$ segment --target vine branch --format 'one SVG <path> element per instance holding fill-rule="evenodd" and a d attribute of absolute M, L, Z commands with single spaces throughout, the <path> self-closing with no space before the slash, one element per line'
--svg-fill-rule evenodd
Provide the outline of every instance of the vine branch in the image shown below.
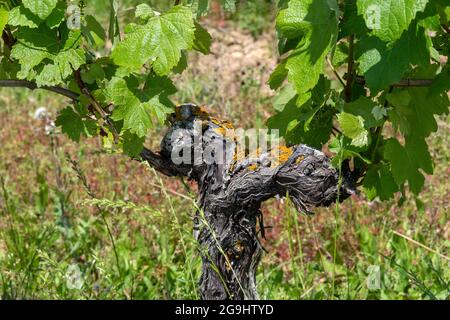
<path fill-rule="evenodd" d="M 346 85 L 344 81 L 337 71 L 335 67 L 333 66 L 332 62 L 328 56 L 327 55 L 326 60 L 329 66 L 337 78 L 344 88 L 345 88 Z"/>
<path fill-rule="evenodd" d="M 77 84 L 82 93 L 88 98 L 91 104 L 106 124 L 113 135 L 115 143 L 118 143 L 119 139 L 119 134 L 116 128 L 110 119 L 108 115 L 92 94 L 82 79 L 80 69 L 74 71 L 74 77 Z"/>
<path fill-rule="evenodd" d="M 27 88 L 31 90 L 40 89 L 49 91 L 62 95 L 75 101 L 79 99 L 79 94 L 75 92 L 68 89 L 57 86 L 46 86 L 38 87 L 36 83 L 31 81 L 23 80 L 0 80 L 0 87 L 8 87 L 12 88 L 15 87 L 20 87 Z"/>
<path fill-rule="evenodd" d="M 426 87 L 430 86 L 433 82 L 435 80 L 429 79 L 412 79 L 406 78 L 408 79 L 404 79 L 397 83 L 390 85 L 393 87 Z M 355 81 L 357 83 L 363 85 L 365 85 L 366 82 L 363 76 L 356 76 Z"/>
<path fill-rule="evenodd" d="M 381 139 L 382 137 L 383 125 L 376 127 L 375 133 L 376 139 L 374 148 L 372 152 L 371 159 L 372 163 L 374 161 L 376 156 L 378 147 Z M 388 99 L 386 98 L 383 105 L 383 109 L 385 110 L 388 108 L 389 104 Z M 389 94 L 392 93 L 392 92 L 394 88 L 393 86 L 390 86 L 388 92 Z"/>
<path fill-rule="evenodd" d="M 345 100 L 346 102 L 350 102 L 352 97 L 352 88 L 354 80 L 353 78 L 354 60 L 354 36 L 350 34 L 349 39 L 349 48 L 348 61 L 347 78 L 347 82 L 344 88 Z"/>
<path fill-rule="evenodd" d="M 95 98 L 87 87 L 83 80 L 82 81 L 81 73 L 80 69 L 74 71 L 74 77 L 77 84 L 82 93 L 87 97 L 94 108 L 100 115 L 105 121 L 107 117 L 106 113 L 101 106 L 96 100 Z"/>
<path fill-rule="evenodd" d="M 8 49 L 11 50 L 11 49 L 14 44 L 16 40 L 14 38 L 11 34 L 7 25 L 2 33 L 1 37 L 5 44 Z"/>

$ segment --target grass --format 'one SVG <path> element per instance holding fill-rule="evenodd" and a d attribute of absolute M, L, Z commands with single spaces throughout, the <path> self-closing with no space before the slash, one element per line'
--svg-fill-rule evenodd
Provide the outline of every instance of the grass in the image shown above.
<path fill-rule="evenodd" d="M 58 132 L 50 136 L 45 134 L 44 123 L 31 117 L 38 107 L 45 106 L 53 115 L 68 102 L 45 92 L 3 89 L 0 93 L 0 268 L 0 299 L 198 299 L 196 286 L 201 270 L 198 246 L 192 235 L 195 189 L 191 183 L 160 176 L 146 166 L 119 155 L 104 154 L 99 141 L 86 139 L 77 145 Z M 299 215 L 288 201 L 272 199 L 265 204 L 263 210 L 265 224 L 271 226 L 262 242 L 268 253 L 264 254 L 257 276 L 260 295 L 265 299 L 450 299 L 449 245 L 450 225 L 448 213 L 449 116 L 439 118 L 439 131 L 429 138 L 433 157 L 436 163 L 434 175 L 427 177 L 425 190 L 419 200 L 407 193 L 407 200 L 397 199 L 384 203 L 366 201 L 362 195 L 347 200 L 336 213 L 335 208 L 318 209 L 314 216 Z M 193 101 L 208 105 L 211 110 L 243 127 L 261 127 L 272 111 L 269 93 L 264 83 L 274 59 L 273 36 L 255 22 L 265 18 L 249 6 L 247 14 L 234 17 L 223 32 L 216 34 L 228 45 L 221 46 L 218 40 L 213 49 L 220 53 L 208 61 L 203 57 L 191 56 L 192 67 L 176 80 L 180 91 L 175 100 L 181 102 Z M 244 50 L 244 44 L 251 40 L 254 47 L 261 48 L 260 65 L 245 62 L 245 55 L 236 71 L 214 69 L 213 62 L 232 67 L 230 56 Z M 161 130 L 155 130 L 147 142 L 157 149 Z M 122 8 L 132 7 L 137 1 L 122 1 Z M 81 286 L 74 288 L 69 276 L 80 280 Z M 216 20 L 206 21 L 214 33 Z M 93 10 L 99 12 L 100 1 L 96 1 Z"/>

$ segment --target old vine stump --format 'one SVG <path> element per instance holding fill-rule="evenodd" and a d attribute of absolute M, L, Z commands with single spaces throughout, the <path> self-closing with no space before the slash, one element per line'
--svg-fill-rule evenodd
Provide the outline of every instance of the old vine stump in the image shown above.
<path fill-rule="evenodd" d="M 330 163 L 329 159 L 321 152 L 303 145 L 288 147 L 278 147 L 263 151 L 256 150 L 252 155 L 240 149 L 233 127 L 230 123 L 212 117 L 201 108 L 194 105 L 183 105 L 178 107 L 171 119 L 171 126 L 161 143 L 161 150 L 158 154 L 146 149 L 141 153 L 141 157 L 165 175 L 172 176 L 184 176 L 196 181 L 199 187 L 197 203 L 199 209 L 196 214 L 194 227 L 200 245 L 202 258 L 202 274 L 200 280 L 200 291 L 202 299 L 259 299 L 254 277 L 263 251 L 258 237 L 264 234 L 264 227 L 260 208 L 263 201 L 275 196 L 283 197 L 288 196 L 300 212 L 311 213 L 312 207 L 327 206 L 335 202 L 337 198 L 341 201 L 350 196 L 354 189 L 350 171 L 344 167 L 341 183 L 339 183 L 339 173 Z"/>

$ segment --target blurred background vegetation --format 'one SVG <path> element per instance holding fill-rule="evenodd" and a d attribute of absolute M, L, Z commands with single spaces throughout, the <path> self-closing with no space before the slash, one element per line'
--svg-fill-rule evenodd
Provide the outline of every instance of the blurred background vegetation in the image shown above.
<path fill-rule="evenodd" d="M 195 186 L 189 182 L 162 177 L 147 167 L 124 156 L 104 154 L 98 140 L 86 139 L 76 145 L 60 133 L 46 134 L 45 119 L 36 119 L 35 111 L 42 106 L 54 117 L 68 101 L 46 92 L 2 89 L 0 98 L 0 299 L 198 299 L 196 288 L 201 263 L 192 234 L 192 220 Z M 425 190 L 419 199 L 409 194 L 386 203 L 367 201 L 362 194 L 346 201 L 337 211 L 333 208 L 317 210 L 314 216 L 300 215 L 285 201 L 275 199 L 266 203 L 263 209 L 266 225 L 273 226 L 262 241 L 266 251 L 256 279 L 262 299 L 450 299 L 448 250 L 450 242 L 448 168 L 450 123 L 448 116 L 439 119 L 439 131 L 429 139 L 436 164 L 435 175 L 427 177 Z M 244 128 L 261 128 L 273 112 L 271 97 L 273 93 L 265 83 L 277 60 L 274 25 L 275 9 L 274 0 L 239 1 L 236 14 L 224 13 L 213 3 L 210 14 L 201 21 L 214 38 L 211 56 L 189 56 L 189 68 L 175 80 L 180 91 L 174 100 L 178 103 L 191 102 L 207 106 L 208 110 Z M 87 1 L 86 14 L 93 14 L 107 25 L 109 0 Z M 120 0 L 121 21 L 132 21 L 135 6 L 142 0 Z M 148 144 L 156 149 L 164 129 L 160 128 L 148 136 Z M 146 0 L 155 10 L 163 11 L 172 3 L 164 0 Z M 333 265 L 335 237 L 337 260 Z M 67 281 L 74 277 L 81 281 Z"/>

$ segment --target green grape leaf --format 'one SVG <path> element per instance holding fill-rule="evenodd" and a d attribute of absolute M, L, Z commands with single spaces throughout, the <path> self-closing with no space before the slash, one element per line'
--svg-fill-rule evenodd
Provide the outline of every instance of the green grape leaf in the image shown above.
<path fill-rule="evenodd" d="M 88 84 L 93 84 L 97 82 L 95 81 L 102 81 L 106 76 L 105 72 L 99 63 L 94 63 L 89 65 L 88 70 L 82 72 L 81 76 L 83 81 Z"/>
<path fill-rule="evenodd" d="M 424 10 L 429 0 L 357 0 L 358 13 L 363 16 L 367 27 L 372 30 L 373 34 L 382 40 L 388 42 L 393 42 L 400 38 L 404 31 L 409 28 L 411 21 L 413 21 L 417 13 Z"/>
<path fill-rule="evenodd" d="M 410 173 L 409 160 L 407 153 L 403 146 L 394 138 L 390 138 L 392 139 L 387 140 L 385 147 L 384 156 L 386 159 L 390 161 L 392 170 L 393 176 L 397 184 L 400 185 L 404 183 L 407 179 Z"/>
<path fill-rule="evenodd" d="M 135 16 L 135 17 L 140 18 L 144 20 L 146 20 L 154 16 L 155 16 L 155 14 L 152 8 L 147 4 L 143 3 L 144 4 L 140 4 L 136 7 Z"/>
<path fill-rule="evenodd" d="M 368 132 L 365 128 L 364 119 L 360 115 L 356 116 L 352 114 L 341 112 L 338 116 L 338 121 L 344 135 L 352 140 L 351 144 L 357 147 L 361 147 L 367 145 L 369 137 Z"/>
<path fill-rule="evenodd" d="M 193 45 L 193 49 L 194 49 L 204 54 L 209 54 L 210 52 L 210 47 L 212 42 L 212 38 L 208 31 L 202 27 L 199 23 L 195 22 L 195 37 Z"/>
<path fill-rule="evenodd" d="M 387 99 L 393 107 L 388 113 L 390 121 L 392 122 L 394 130 L 397 131 L 399 130 L 402 134 L 406 136 L 410 134 L 411 127 L 407 117 L 407 115 L 411 114 L 411 110 L 408 108 L 411 97 L 407 90 L 402 90 L 402 91 L 387 95 Z"/>
<path fill-rule="evenodd" d="M 106 41 L 107 35 L 105 30 L 101 24 L 94 17 L 88 14 L 85 18 L 87 30 L 93 37 L 94 41 L 94 43 L 98 44 L 102 44 Z"/>
<path fill-rule="evenodd" d="M 57 47 L 55 40 L 51 36 L 47 36 L 45 33 L 41 33 L 41 39 L 45 39 L 49 41 L 46 43 L 39 42 L 36 46 L 28 42 L 28 30 L 31 34 L 31 29 L 22 29 L 19 33 L 18 37 L 22 41 L 13 46 L 11 53 L 11 57 L 18 60 L 21 69 L 18 74 L 18 79 L 27 79 L 32 80 L 33 76 L 31 72 L 33 68 L 40 64 L 43 60 L 52 56 L 51 52 L 55 52 Z M 38 31 L 33 35 L 35 36 L 40 33 Z"/>
<path fill-rule="evenodd" d="M 4 28 L 8 22 L 9 18 L 9 13 L 5 8 L 1 7 L 0 8 L 0 34 L 2 34 L 4 29 Z"/>
<path fill-rule="evenodd" d="M 280 130 L 280 135 L 283 136 L 288 144 L 294 144 L 303 143 L 313 147 L 320 148 L 329 140 L 332 128 L 333 117 L 335 113 L 335 109 L 325 103 L 329 99 L 330 81 L 322 75 L 317 85 L 309 92 L 307 96 L 299 97 L 292 85 L 288 84 L 282 88 L 274 100 L 274 108 L 278 111 L 275 115 L 268 119 L 267 124 L 269 128 Z M 302 102 L 298 101 L 305 100 Z"/>
<path fill-rule="evenodd" d="M 387 95 L 387 99 L 393 107 L 389 114 L 394 125 L 394 127 L 399 128 L 402 133 L 407 137 L 418 139 L 424 139 L 437 130 L 438 126 L 434 115 L 438 115 L 447 112 L 448 108 L 448 97 L 430 94 L 430 88 L 410 88 L 403 90 L 399 90 Z"/>
<path fill-rule="evenodd" d="M 300 116 L 299 120 L 301 120 L 300 124 L 295 129 L 288 132 L 287 136 L 287 140 L 297 144 L 300 142 L 319 149 L 328 141 L 332 132 L 334 109 L 326 105 L 323 106 L 314 108 L 305 114 Z"/>
<path fill-rule="evenodd" d="M 295 90 L 292 85 L 288 84 L 287 85 L 283 87 L 277 95 L 273 98 L 273 103 L 272 103 L 275 110 L 281 112 L 289 102 L 290 101 L 295 98 L 294 102 L 296 100 L 297 100 L 296 96 L 297 94 Z"/>
<path fill-rule="evenodd" d="M 277 89 L 282 85 L 288 74 L 288 70 L 286 68 L 286 62 L 284 61 L 277 65 L 276 67 L 270 76 L 268 83 L 271 89 L 275 90 Z"/>
<path fill-rule="evenodd" d="M 148 89 L 142 90 L 138 90 L 139 82 L 134 78 L 128 78 L 126 79 L 114 77 L 107 86 L 107 94 L 111 102 L 116 106 L 112 115 L 112 119 L 116 121 L 124 120 L 123 129 L 135 134 L 140 137 L 144 137 L 149 129 L 153 128 L 157 123 L 163 124 L 165 120 L 166 114 L 171 113 L 173 106 L 167 96 L 175 92 L 174 88 L 171 82 L 168 78 L 162 78 L 154 76 L 150 76 L 147 80 Z"/>
<path fill-rule="evenodd" d="M 53 85 L 55 85 L 61 82 L 61 76 L 60 71 L 57 65 L 53 64 L 48 64 L 44 65 L 41 71 L 37 74 L 36 78 L 36 82 L 38 86 Z"/>
<path fill-rule="evenodd" d="M 438 96 L 445 95 L 449 90 L 450 92 L 450 67 L 447 65 L 442 71 L 442 72 L 438 74 L 435 80 L 432 85 L 431 85 L 429 94 L 431 95 Z M 450 99 L 447 94 L 447 101 Z"/>
<path fill-rule="evenodd" d="M 17 61 L 12 62 L 4 56 L 0 58 L 0 79 L 17 79 L 17 72 L 19 71 L 20 67 Z"/>
<path fill-rule="evenodd" d="M 94 135 L 97 129 L 97 124 L 94 120 L 88 119 L 84 119 L 85 114 L 81 106 L 77 105 L 77 110 L 69 106 L 61 110 L 55 122 L 56 125 L 62 127 L 62 132 L 68 134 L 69 138 L 76 142 L 79 142 L 81 135 L 85 136 L 90 137 Z"/>
<path fill-rule="evenodd" d="M 85 63 L 85 56 L 84 51 L 79 46 L 81 42 L 81 32 L 78 30 L 70 30 L 64 29 L 59 31 L 54 29 L 49 29 L 46 25 L 42 25 L 37 29 L 32 29 L 24 27 L 19 29 L 18 36 L 19 42 L 14 46 L 10 56 L 18 61 L 21 67 L 21 69 L 18 74 L 19 79 L 35 80 L 39 86 L 48 85 L 57 85 L 73 73 L 72 69 L 78 69 L 81 65 Z M 35 69 L 46 60 L 46 62 L 38 74 Z"/>
<path fill-rule="evenodd" d="M 155 72 L 159 75 L 167 75 L 178 63 L 181 57 L 181 51 L 192 48 L 195 36 L 195 27 L 192 13 L 189 8 L 181 6 L 176 6 L 163 14 L 150 18 L 145 25 L 134 25 L 128 33 L 125 39 L 117 44 L 114 49 L 112 55 L 113 60 L 117 65 L 122 66 L 134 71 L 138 70 L 147 62 L 151 63 Z"/>
<path fill-rule="evenodd" d="M 276 114 L 269 118 L 267 122 L 267 126 L 271 129 L 276 129 L 280 130 L 280 136 L 286 136 L 289 127 L 293 125 L 292 122 L 299 123 L 296 119 L 300 113 L 300 108 L 296 104 L 297 95 L 294 95 L 284 106 L 280 105 L 279 110 Z"/>
<path fill-rule="evenodd" d="M 407 138 L 405 144 L 405 148 L 409 157 L 411 161 L 411 164 L 417 167 L 422 169 L 429 174 L 433 174 L 433 162 L 430 155 L 426 141 L 421 139 Z"/>
<path fill-rule="evenodd" d="M 408 152 L 408 150 L 404 147 L 395 139 L 395 138 L 391 138 L 386 141 L 384 153 L 384 157 L 390 162 L 393 177 L 396 183 L 400 186 L 407 180 L 409 184 L 410 189 L 416 194 L 420 193 L 421 189 L 423 188 L 424 182 L 424 177 L 415 164 L 415 161 Z"/>
<path fill-rule="evenodd" d="M 46 20 L 46 25 L 51 29 L 59 26 L 64 19 L 67 8 L 67 6 L 65 2 L 63 2 L 59 1 L 56 6 Z"/>
<path fill-rule="evenodd" d="M 145 141 L 145 137 L 139 137 L 138 135 L 134 134 L 127 130 L 123 133 L 122 138 L 123 138 L 122 145 L 123 152 L 128 155 L 132 157 L 134 157 L 138 156 L 143 149 L 143 145 Z"/>
<path fill-rule="evenodd" d="M 392 121 L 394 128 L 399 129 L 406 138 L 405 149 L 409 157 L 411 165 L 423 169 L 426 173 L 433 174 L 433 165 L 431 157 L 429 153 L 427 144 L 425 139 L 432 133 L 436 131 L 438 127 L 434 116 L 448 112 L 448 108 L 450 104 L 447 92 L 445 88 L 441 95 L 432 88 L 409 88 L 406 90 L 400 90 L 387 95 L 387 99 L 393 107 L 389 114 L 390 120 Z"/>
<path fill-rule="evenodd" d="M 363 187 L 367 197 L 369 201 L 373 200 L 378 196 L 380 200 L 384 201 L 388 200 L 392 198 L 395 192 L 400 191 L 396 183 L 388 166 L 384 165 L 381 168 L 377 167 L 373 167 L 367 172 L 363 182 Z"/>
<path fill-rule="evenodd" d="M 358 59 L 360 71 L 364 74 L 367 86 L 373 95 L 392 84 L 400 81 L 405 73 L 410 70 L 412 65 L 427 66 L 430 62 L 430 40 L 424 28 L 418 27 L 413 23 L 409 29 L 390 47 L 373 37 L 363 37 L 358 45 L 363 53 Z M 367 52 L 363 50 L 367 48 Z"/>
<path fill-rule="evenodd" d="M 334 110 L 326 105 L 313 105 L 311 100 L 300 107 L 297 106 L 297 97 L 295 94 L 282 109 L 280 105 L 280 111 L 268 119 L 267 126 L 271 129 L 278 129 L 280 133 L 289 145 L 303 143 L 313 147 L 319 148 L 328 141 L 331 133 Z M 286 98 L 290 95 L 288 92 Z"/>
<path fill-rule="evenodd" d="M 288 52 L 296 48 L 298 45 L 302 37 L 300 36 L 295 37 L 291 38 L 288 38 L 284 36 L 279 32 L 278 33 L 279 40 L 278 43 L 278 51 L 280 55 L 283 55 Z"/>
<path fill-rule="evenodd" d="M 37 28 L 41 22 L 41 21 L 38 16 L 34 15 L 30 10 L 26 8 L 22 5 L 20 5 L 20 6 L 12 8 L 12 9 L 9 14 L 9 19 L 8 24 L 12 26 L 22 26 L 32 28 Z"/>
<path fill-rule="evenodd" d="M 45 20 L 51 13 L 56 6 L 58 1 L 59 0 L 23 0 L 22 2 L 25 8 L 29 9 L 32 13 L 38 16 L 41 20 Z"/>
<path fill-rule="evenodd" d="M 336 49 L 334 53 L 332 62 L 334 67 L 337 68 L 341 67 L 343 64 L 347 63 L 348 59 L 348 44 L 343 42 L 340 42 L 336 47 Z"/>
<path fill-rule="evenodd" d="M 187 61 L 187 57 L 185 52 L 183 50 L 181 53 L 181 57 L 177 66 L 172 69 L 173 73 L 178 74 L 182 74 L 184 70 L 188 67 Z"/>
<path fill-rule="evenodd" d="M 352 35 L 360 36 L 368 32 L 363 16 L 358 14 L 357 5 L 357 0 L 346 1 L 344 8 L 343 9 L 342 23 L 340 25 L 339 39 Z"/>
<path fill-rule="evenodd" d="M 197 14 L 197 18 L 199 18 L 207 14 L 209 9 L 209 0 L 197 0 L 198 4 L 197 5 L 197 11 L 196 9 Z"/>
<path fill-rule="evenodd" d="M 344 111 L 353 115 L 357 116 L 361 116 L 364 120 L 364 125 L 366 129 L 368 129 L 379 126 L 383 123 L 382 119 L 376 119 L 373 113 L 374 109 L 377 107 L 376 103 L 372 100 L 366 97 L 362 97 L 357 100 L 350 103 L 346 103 L 344 106 Z"/>
<path fill-rule="evenodd" d="M 331 140 L 329 146 L 330 151 L 336 154 L 333 158 L 331 162 L 334 167 L 338 168 L 341 161 L 348 159 L 354 158 L 358 158 L 367 164 L 371 164 L 371 161 L 364 157 L 360 154 L 362 150 L 361 148 L 357 147 L 351 145 L 351 139 L 344 136 L 340 137 L 336 137 Z"/>
<path fill-rule="evenodd" d="M 73 73 L 73 70 L 77 70 L 82 65 L 85 63 L 85 58 L 83 49 L 68 49 L 62 51 L 56 55 L 53 59 L 54 64 L 47 64 L 41 72 L 36 78 L 36 82 L 38 86 L 51 85 L 56 85 L 62 82 Z M 48 72 L 46 72 L 46 68 L 48 68 Z"/>
<path fill-rule="evenodd" d="M 297 46 L 291 53 L 288 58 L 286 64 L 289 82 L 293 84 L 300 96 L 312 89 L 317 83 L 321 74 L 323 74 L 325 57 L 334 45 L 337 37 L 338 27 L 338 8 L 335 0 L 325 1 L 301 0 L 291 0 L 287 8 L 280 11 L 277 17 L 277 28 L 283 36 L 289 39 L 299 39 Z"/>

